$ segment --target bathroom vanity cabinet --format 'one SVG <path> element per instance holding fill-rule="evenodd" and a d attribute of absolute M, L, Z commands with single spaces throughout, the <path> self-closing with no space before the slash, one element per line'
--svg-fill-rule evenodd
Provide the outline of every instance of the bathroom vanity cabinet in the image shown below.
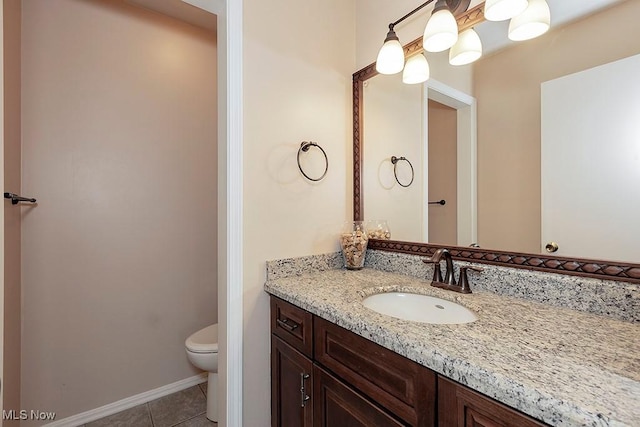
<path fill-rule="evenodd" d="M 272 426 L 334 426 L 500 426 L 544 426 L 540 422 L 437 374 L 431 370 L 396 353 L 276 297 L 271 296 Z"/>
<path fill-rule="evenodd" d="M 506 426 L 533 427 L 546 425 L 468 388 L 454 382 L 445 377 L 438 375 L 438 426 L 470 426 L 485 427 Z"/>

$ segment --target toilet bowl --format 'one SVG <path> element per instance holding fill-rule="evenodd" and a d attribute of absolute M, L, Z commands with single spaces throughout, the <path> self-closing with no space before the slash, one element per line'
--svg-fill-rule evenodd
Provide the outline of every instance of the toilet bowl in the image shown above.
<path fill-rule="evenodd" d="M 185 343 L 185 347 L 188 359 L 194 366 L 208 372 L 207 399 L 207 410 L 206 415 L 209 420 L 216 422 L 218 421 L 218 399 L 217 395 L 218 371 L 218 324 L 213 324 L 196 332 L 186 339 Z"/>

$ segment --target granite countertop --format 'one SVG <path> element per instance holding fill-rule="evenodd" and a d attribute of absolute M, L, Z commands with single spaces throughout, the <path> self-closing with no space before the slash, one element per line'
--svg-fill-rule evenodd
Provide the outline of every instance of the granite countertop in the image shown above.
<path fill-rule="evenodd" d="M 507 296 L 477 292 L 465 295 L 430 287 L 428 281 L 407 276 L 370 269 L 355 271 L 336 269 L 293 277 L 270 279 L 265 284 L 266 291 L 423 365 L 439 373 L 549 424 L 565 426 L 640 426 L 640 325 Z M 437 325 L 406 321 L 379 314 L 364 307 L 361 302 L 364 296 L 394 290 L 435 296 L 457 302 L 476 312 L 479 318 L 476 322 L 457 325 Z"/>

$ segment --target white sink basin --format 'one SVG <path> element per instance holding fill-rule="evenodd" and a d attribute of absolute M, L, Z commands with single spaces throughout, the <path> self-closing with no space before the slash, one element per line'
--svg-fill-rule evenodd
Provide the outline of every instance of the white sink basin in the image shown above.
<path fill-rule="evenodd" d="M 365 298 L 362 305 L 378 313 L 405 320 L 425 323 L 438 324 L 458 324 L 475 322 L 478 318 L 474 312 L 456 303 L 435 297 L 410 293 L 394 292 L 375 294 Z"/>

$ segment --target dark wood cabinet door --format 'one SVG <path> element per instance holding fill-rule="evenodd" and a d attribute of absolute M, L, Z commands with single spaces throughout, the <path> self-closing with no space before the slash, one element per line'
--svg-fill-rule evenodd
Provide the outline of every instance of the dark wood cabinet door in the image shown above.
<path fill-rule="evenodd" d="M 546 425 L 540 422 L 483 395 L 443 377 L 438 376 L 438 426 L 443 427 L 540 427 Z"/>
<path fill-rule="evenodd" d="M 272 408 L 271 421 L 272 427 L 311 427 L 313 423 L 313 364 L 309 359 L 282 340 L 276 336 L 272 335 L 271 373 L 272 395 L 271 393 Z"/>
<path fill-rule="evenodd" d="M 397 427 L 406 425 L 386 413 L 361 395 L 344 384 L 316 364 L 313 371 L 314 382 L 314 419 L 316 426 L 325 427 Z"/>
<path fill-rule="evenodd" d="M 436 376 L 434 372 L 400 355 L 321 318 L 314 317 L 314 351 L 315 361 L 323 366 L 366 396 L 397 416 L 409 425 L 417 427 L 431 427 L 435 425 L 436 407 Z"/>

